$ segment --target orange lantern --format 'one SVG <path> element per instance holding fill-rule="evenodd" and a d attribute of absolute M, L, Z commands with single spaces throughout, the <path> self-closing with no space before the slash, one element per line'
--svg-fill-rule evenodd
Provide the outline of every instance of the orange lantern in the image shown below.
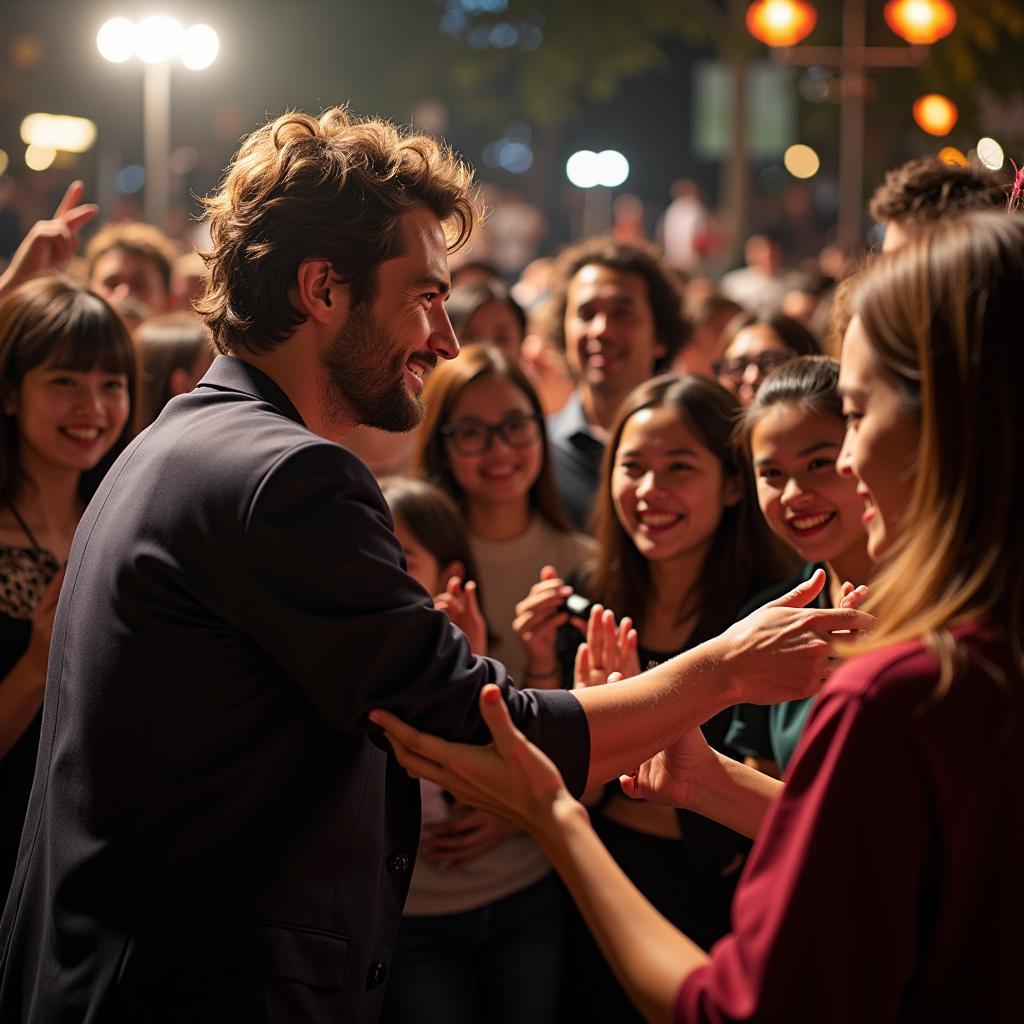
<path fill-rule="evenodd" d="M 793 46 L 808 36 L 816 24 L 817 12 L 813 5 L 803 0 L 757 0 L 747 9 L 746 22 L 747 29 L 755 38 L 769 46 L 778 47 Z"/>
<path fill-rule="evenodd" d="M 945 136 L 952 130 L 958 119 L 958 107 L 946 97 L 939 94 L 927 94 L 917 99 L 913 105 L 913 116 L 916 123 L 923 131 L 936 136 Z"/>
<path fill-rule="evenodd" d="M 889 0 L 883 11 L 886 22 L 893 32 L 911 44 L 931 44 L 949 35 L 955 26 L 957 18 L 956 10 L 950 0 Z"/>

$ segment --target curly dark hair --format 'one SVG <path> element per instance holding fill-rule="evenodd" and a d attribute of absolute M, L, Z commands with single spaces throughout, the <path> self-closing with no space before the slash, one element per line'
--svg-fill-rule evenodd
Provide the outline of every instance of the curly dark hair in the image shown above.
<path fill-rule="evenodd" d="M 386 121 L 355 118 L 342 108 L 331 108 L 317 118 L 298 112 L 285 114 L 253 132 L 240 147 L 218 192 L 205 199 L 213 248 L 203 255 L 210 275 L 205 295 L 194 305 L 212 331 L 216 347 L 226 353 L 242 346 L 255 353 L 267 352 L 289 337 L 305 319 L 288 297 L 301 262 L 312 257 L 330 261 L 337 279 L 351 288 L 353 306 L 371 299 L 375 292 L 378 265 L 401 254 L 400 215 L 416 207 L 427 207 L 449 228 L 449 252 L 466 242 L 479 216 L 473 189 L 472 172 L 448 147 L 425 135 L 401 131 Z"/>
<path fill-rule="evenodd" d="M 626 243 L 604 236 L 586 240 L 563 251 L 555 263 L 555 282 L 552 292 L 548 333 L 552 341 L 564 350 L 565 346 L 564 326 L 569 286 L 576 274 L 586 266 L 595 265 L 637 275 L 645 281 L 657 338 L 665 350 L 653 366 L 656 374 L 670 369 L 677 352 L 688 343 L 692 335 L 692 325 L 683 310 L 683 298 L 678 279 L 654 246 L 635 242 Z"/>
<path fill-rule="evenodd" d="M 919 226 L 939 220 L 947 216 L 975 209 L 1000 208 L 1006 206 L 1007 186 L 993 173 L 974 165 L 966 167 L 945 162 L 935 157 L 924 157 L 912 160 L 888 172 L 870 200 L 870 215 L 879 223 L 896 222 L 910 226 Z"/>

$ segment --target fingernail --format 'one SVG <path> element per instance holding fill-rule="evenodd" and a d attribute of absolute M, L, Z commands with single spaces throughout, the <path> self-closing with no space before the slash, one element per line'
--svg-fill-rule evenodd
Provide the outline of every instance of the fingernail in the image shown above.
<path fill-rule="evenodd" d="M 368 716 L 371 722 L 375 724 L 380 724 L 381 721 L 380 714 L 377 710 L 371 710 Z"/>

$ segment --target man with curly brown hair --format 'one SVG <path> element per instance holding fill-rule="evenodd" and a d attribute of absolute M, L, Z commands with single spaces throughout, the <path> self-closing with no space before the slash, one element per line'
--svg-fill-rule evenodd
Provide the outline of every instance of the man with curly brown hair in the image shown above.
<path fill-rule="evenodd" d="M 247 138 L 209 206 L 209 288 L 199 304 L 221 354 L 194 392 L 174 399 L 111 471 L 85 514 L 70 561 L 54 630 L 40 754 L 10 902 L 0 930 L 0 1019 L 13 1021 L 372 1021 L 378 1016 L 393 942 L 418 843 L 420 791 L 372 737 L 366 713 L 379 705 L 454 737 L 484 740 L 476 696 L 487 681 L 501 684 L 517 720 L 583 786 L 588 732 L 580 706 L 569 693 L 527 694 L 510 687 L 500 664 L 473 656 L 464 637 L 407 574 L 386 505 L 368 469 L 337 442 L 358 422 L 401 432 L 419 422 L 424 373 L 459 350 L 442 302 L 449 288 L 447 252 L 467 238 L 476 217 L 469 170 L 433 139 L 330 109 L 320 118 L 288 113 Z"/>

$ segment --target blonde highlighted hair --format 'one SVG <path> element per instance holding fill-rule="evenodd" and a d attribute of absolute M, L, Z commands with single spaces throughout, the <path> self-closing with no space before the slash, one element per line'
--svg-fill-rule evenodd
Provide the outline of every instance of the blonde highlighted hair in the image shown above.
<path fill-rule="evenodd" d="M 1024 218 L 988 211 L 967 214 L 922 233 L 900 250 L 879 260 L 863 277 L 852 300 L 851 313 L 859 316 L 877 362 L 898 388 L 907 409 L 920 423 L 919 455 L 909 504 L 901 516 L 905 525 L 880 576 L 873 581 L 871 606 L 882 610 L 879 628 L 857 651 L 921 638 L 937 654 L 942 669 L 940 691 L 948 685 L 956 673 L 957 647 L 950 628 L 960 622 L 982 619 L 1005 628 L 1017 666 L 1024 670 L 1024 485 L 1018 445 L 1024 436 L 1024 407 L 1020 395 L 1024 364 L 1019 336 L 1024 320 Z"/>

